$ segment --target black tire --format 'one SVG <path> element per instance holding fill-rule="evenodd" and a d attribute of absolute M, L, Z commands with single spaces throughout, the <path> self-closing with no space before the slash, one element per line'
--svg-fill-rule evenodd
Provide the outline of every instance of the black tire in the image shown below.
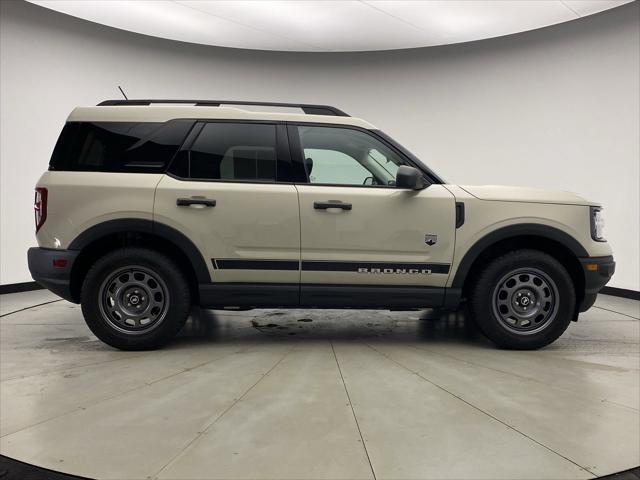
<path fill-rule="evenodd" d="M 564 332 L 575 315 L 576 299 L 574 284 L 567 270 L 554 258 L 544 252 L 528 249 L 511 251 L 490 261 L 476 277 L 470 293 L 469 304 L 472 317 L 482 332 L 500 348 L 528 350 L 540 348 L 553 342 Z"/>
<path fill-rule="evenodd" d="M 113 347 L 124 350 L 146 350 L 158 348 L 172 339 L 183 326 L 190 312 L 190 290 L 185 276 L 170 258 L 158 252 L 143 248 L 127 247 L 109 253 L 100 259 L 91 267 L 86 276 L 81 290 L 81 307 L 87 325 L 98 338 Z"/>

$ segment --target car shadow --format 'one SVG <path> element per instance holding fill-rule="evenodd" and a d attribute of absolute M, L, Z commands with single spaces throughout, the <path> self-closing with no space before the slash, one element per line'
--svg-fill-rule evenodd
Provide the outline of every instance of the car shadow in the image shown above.
<path fill-rule="evenodd" d="M 393 343 L 420 342 L 429 344 L 450 343 L 483 346 L 490 345 L 469 317 L 466 308 L 453 312 L 448 312 L 428 309 L 423 311 L 347 310 L 289 310 L 261 309 L 242 311 L 209 310 L 196 308 L 177 337 L 167 348 L 187 348 L 191 345 L 202 344 L 223 344 L 248 342 L 273 343 L 329 340 L 345 342 L 371 340 Z"/>

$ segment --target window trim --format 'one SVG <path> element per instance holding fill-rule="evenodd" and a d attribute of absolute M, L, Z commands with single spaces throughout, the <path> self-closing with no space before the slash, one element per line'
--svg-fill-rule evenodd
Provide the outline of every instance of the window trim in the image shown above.
<path fill-rule="evenodd" d="M 404 161 L 403 165 L 411 166 L 419 170 L 422 174 L 427 186 L 437 183 L 441 183 L 438 178 L 434 178 L 425 170 L 424 166 L 417 163 L 382 135 L 375 131 L 352 125 L 345 125 L 328 123 L 308 122 L 286 122 L 291 152 L 292 159 L 301 166 L 306 176 L 306 183 L 295 182 L 298 184 L 323 187 L 322 186 L 353 188 L 386 189 L 399 189 L 395 186 L 381 185 L 370 185 L 323 183 L 311 183 L 304 167 L 304 162 L 301 143 L 297 127 L 302 126 L 308 126 L 330 128 L 339 128 L 347 130 L 353 130 L 361 132 L 374 138 L 388 148 Z"/>

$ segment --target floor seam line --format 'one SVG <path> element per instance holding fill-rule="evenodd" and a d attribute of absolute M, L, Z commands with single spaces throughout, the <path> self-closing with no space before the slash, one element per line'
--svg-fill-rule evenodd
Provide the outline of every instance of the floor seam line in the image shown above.
<path fill-rule="evenodd" d="M 366 446 L 365 440 L 361 430 L 349 392 L 337 357 L 333 343 L 331 340 L 330 343 L 331 347 L 342 382 L 345 393 L 347 397 L 358 432 L 361 439 L 362 445 L 370 467 L 372 475 L 374 480 L 377 478 L 375 472 L 368 450 Z"/>
<path fill-rule="evenodd" d="M 362 342 L 367 346 L 397 365 L 413 374 L 450 395 L 472 408 L 491 418 L 501 424 L 521 435 L 549 451 L 550 452 L 564 459 L 596 478 L 598 476 L 587 468 L 579 464 L 530 436 L 511 425 L 466 400 L 460 396 L 450 391 L 419 373 L 402 364 L 401 363 L 376 349 L 372 346 L 365 342 Z"/>
<path fill-rule="evenodd" d="M 160 474 L 169 466 L 179 459 L 185 452 L 201 438 L 205 435 L 207 431 L 239 403 L 245 396 L 274 371 L 295 347 L 293 347 L 286 351 L 278 361 L 240 396 L 231 403 L 224 411 L 214 418 L 211 422 L 207 424 L 197 433 L 195 437 L 191 440 L 174 456 L 152 476 L 146 478 L 158 479 Z"/>
<path fill-rule="evenodd" d="M 151 382 L 145 382 L 142 384 L 119 393 L 101 398 L 84 406 L 81 405 L 59 415 L 54 416 L 12 432 L 0 436 L 0 438 L 5 438 L 9 436 L 40 425 L 56 419 L 70 415 L 79 411 L 83 411 L 93 407 L 105 401 L 111 400 L 118 397 L 155 384 L 186 372 L 191 371 L 226 357 L 239 353 L 240 352 L 233 352 L 216 358 L 198 365 L 180 371 L 155 380 Z"/>
<path fill-rule="evenodd" d="M 528 382 L 532 382 L 536 384 L 541 385 L 547 388 L 569 394 L 584 400 L 584 396 L 578 394 L 574 394 L 572 390 L 567 389 L 543 382 L 534 378 L 523 376 L 503 370 L 501 370 L 478 363 L 471 362 L 471 361 L 462 359 L 455 356 L 414 345 L 406 345 L 410 348 L 420 351 L 429 353 L 447 358 L 476 367 L 481 368 L 520 379 Z M 639 410 L 617 402 L 603 398 L 593 401 L 598 403 L 605 402 L 609 403 L 617 407 L 627 409 L 638 412 Z"/>
<path fill-rule="evenodd" d="M 53 303 L 59 302 L 65 300 L 61 298 L 61 299 L 54 300 L 34 305 L 17 310 L 0 315 L 0 319 L 1 318 L 33 308 Z"/>
<path fill-rule="evenodd" d="M 422 351 L 452 359 L 464 363 L 481 368 L 484 368 L 489 370 L 507 375 L 513 376 L 524 380 L 537 382 L 537 380 L 510 372 L 501 370 L 478 363 L 471 362 L 471 361 L 462 359 L 455 356 L 440 352 L 435 351 L 427 348 L 420 348 L 419 346 L 411 345 L 406 345 L 410 348 L 417 350 Z"/>
<path fill-rule="evenodd" d="M 0 383 L 2 383 L 14 380 L 19 380 L 39 376 L 44 376 L 58 373 L 66 371 L 71 370 L 105 364 L 123 360 L 142 357 L 141 355 L 132 355 L 126 357 L 85 364 L 71 367 L 64 368 L 26 375 L 13 377 L 8 378 L 0 380 Z"/>
<path fill-rule="evenodd" d="M 77 324 L 79 323 L 76 322 L 72 323 L 14 323 L 4 324 L 1 326 L 5 327 L 9 327 L 30 326 L 66 326 L 64 325 L 72 326 L 79 325 Z"/>
<path fill-rule="evenodd" d="M 640 322 L 640 318 L 627 314 L 623 313 L 617 311 L 602 307 L 594 305 L 593 307 L 598 309 L 606 311 L 628 317 L 635 320 L 639 320 Z"/>

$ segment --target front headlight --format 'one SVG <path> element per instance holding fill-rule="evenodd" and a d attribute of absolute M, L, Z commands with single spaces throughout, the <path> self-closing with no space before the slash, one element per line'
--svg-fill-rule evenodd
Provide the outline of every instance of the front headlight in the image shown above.
<path fill-rule="evenodd" d="M 591 236 L 593 240 L 597 241 L 602 242 L 606 241 L 603 234 L 604 224 L 604 220 L 601 207 L 590 207 L 590 214 Z"/>

